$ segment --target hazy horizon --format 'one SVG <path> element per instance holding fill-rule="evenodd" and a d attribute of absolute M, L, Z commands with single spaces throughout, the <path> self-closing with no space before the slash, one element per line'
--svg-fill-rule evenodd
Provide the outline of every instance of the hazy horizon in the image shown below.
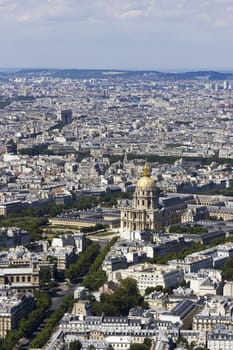
<path fill-rule="evenodd" d="M 203 68 L 196 69 L 192 68 L 177 69 L 173 68 L 149 69 L 139 69 L 141 68 L 136 69 L 124 68 L 120 69 L 116 68 L 90 68 L 62 67 L 0 67 L 0 72 L 4 72 L 9 73 L 14 72 L 18 72 L 22 70 L 75 70 L 81 70 L 100 71 L 104 70 L 111 71 L 136 71 L 134 72 L 140 71 L 144 71 L 153 72 L 157 71 L 163 73 L 180 73 L 191 72 L 202 71 L 200 72 L 207 71 L 213 71 L 221 73 L 233 73 L 233 68 L 231 69 L 226 70 L 218 68 L 213 69 Z"/>

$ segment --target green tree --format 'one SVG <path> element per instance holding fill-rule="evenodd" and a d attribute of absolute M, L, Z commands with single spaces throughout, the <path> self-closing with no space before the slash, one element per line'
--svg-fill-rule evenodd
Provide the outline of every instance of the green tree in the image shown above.
<path fill-rule="evenodd" d="M 13 214 L 12 214 L 7 218 L 0 218 L 0 225 L 6 227 L 10 227 L 15 226 L 13 227 L 18 227 L 29 232 L 31 240 L 37 240 L 41 238 L 41 236 L 42 232 L 41 227 L 47 225 L 48 221 L 48 219 L 43 217 L 25 216 L 17 216 Z M 21 215 L 20 212 L 19 215 Z"/>
<path fill-rule="evenodd" d="M 148 345 L 149 350 L 150 349 L 152 342 L 152 340 L 151 339 L 146 337 L 146 339 L 145 337 L 143 342 L 147 347 Z"/>
<path fill-rule="evenodd" d="M 92 305 L 92 313 L 95 315 L 100 315 L 103 313 L 107 316 L 119 316 L 119 312 L 117 307 L 112 304 L 105 302 L 97 302 L 95 301 Z"/>
<path fill-rule="evenodd" d="M 30 347 L 33 348 L 43 347 L 49 339 L 53 332 L 55 327 L 56 327 L 63 316 L 65 312 L 71 312 L 73 305 L 74 301 L 73 297 L 73 293 L 70 293 L 69 295 L 64 298 L 61 304 L 57 310 L 52 313 L 52 314 L 47 321 L 43 329 L 36 335 L 35 339 L 31 342 Z"/>
<path fill-rule="evenodd" d="M 155 288 L 155 292 L 156 290 L 158 292 L 163 290 L 163 286 L 159 285 L 158 284 Z"/>
<path fill-rule="evenodd" d="M 98 288 L 104 284 L 107 280 L 107 276 L 105 271 L 103 271 L 101 267 L 105 257 L 110 250 L 112 246 L 113 245 L 114 245 L 118 238 L 119 237 L 115 237 L 109 242 L 108 242 L 103 250 L 100 254 L 98 254 L 95 260 L 91 266 L 89 272 L 89 274 L 84 277 L 83 281 L 83 285 L 89 289 L 91 291 L 97 290 Z"/>
<path fill-rule="evenodd" d="M 187 350 L 192 350 L 196 349 L 196 342 L 195 341 L 191 341 L 191 343 L 187 345 Z"/>
<path fill-rule="evenodd" d="M 51 205 L 49 210 L 48 214 L 50 217 L 54 217 L 58 215 L 64 208 L 64 205 L 62 204 L 55 204 L 55 203 Z"/>
<path fill-rule="evenodd" d="M 117 316 L 127 316 L 130 309 L 136 306 L 141 306 L 148 309 L 148 305 L 144 302 L 144 298 L 140 294 L 137 287 L 137 283 L 134 279 L 130 278 L 125 278 L 127 279 L 123 280 L 120 286 L 114 293 L 110 295 L 106 294 L 101 294 L 101 302 L 95 302 L 92 307 L 93 307 L 92 312 L 96 315 L 101 315 L 101 314 L 107 306 L 106 304 L 113 305 L 114 307 L 114 313 L 117 309 Z"/>
<path fill-rule="evenodd" d="M 150 294 L 156 290 L 156 287 L 147 287 L 145 291 L 145 295 L 149 295 Z"/>
<path fill-rule="evenodd" d="M 88 350 L 95 350 L 95 346 L 92 344 L 91 344 L 88 346 Z"/>
<path fill-rule="evenodd" d="M 81 350 L 82 346 L 81 342 L 78 340 L 74 340 L 76 341 L 71 342 L 69 348 L 69 350 Z"/>
<path fill-rule="evenodd" d="M 185 346 L 186 348 L 188 346 L 188 342 L 187 339 L 181 336 L 180 336 L 177 341 L 176 344 L 181 344 Z"/>
<path fill-rule="evenodd" d="M 88 245 L 84 252 L 80 254 L 76 262 L 70 265 L 69 266 L 65 272 L 65 277 L 69 279 L 70 281 L 74 281 L 78 278 L 79 278 L 87 274 L 91 265 L 95 260 L 100 251 L 100 247 L 98 243 L 91 243 L 91 245 Z"/>
<path fill-rule="evenodd" d="M 130 346 L 130 350 L 150 350 L 152 342 L 152 340 L 148 338 L 145 338 L 143 342 L 144 343 L 132 343 Z"/>
<path fill-rule="evenodd" d="M 132 343 L 130 346 L 130 350 L 148 350 L 148 348 L 145 344 L 141 343 Z"/>
<path fill-rule="evenodd" d="M 0 341 L 0 350 L 12 350 L 15 346 L 19 339 L 25 337 L 30 337 L 33 332 L 38 328 L 42 321 L 45 317 L 48 309 L 50 305 L 50 298 L 46 294 L 39 292 L 35 292 L 36 300 L 36 306 L 34 310 L 25 318 L 21 319 L 18 325 L 17 329 L 8 332 L 1 345 L 1 339 Z"/>
<path fill-rule="evenodd" d="M 222 270 L 223 270 L 224 279 L 230 281 L 232 281 L 233 279 L 233 257 L 231 257 L 227 259 L 224 265 Z"/>
<path fill-rule="evenodd" d="M 43 287 L 50 282 L 51 282 L 51 271 L 49 267 L 47 268 L 40 268 L 39 276 L 40 278 L 40 286 Z"/>
<path fill-rule="evenodd" d="M 205 226 L 204 228 L 202 225 L 193 224 L 195 225 L 184 225 L 186 226 L 180 225 L 174 225 L 170 226 L 169 231 L 170 233 L 173 232 L 188 234 L 203 234 L 208 232 L 208 230 Z"/>
<path fill-rule="evenodd" d="M 233 267 L 233 257 L 229 257 L 231 258 L 228 258 L 224 264 L 224 269 L 231 268 Z"/>

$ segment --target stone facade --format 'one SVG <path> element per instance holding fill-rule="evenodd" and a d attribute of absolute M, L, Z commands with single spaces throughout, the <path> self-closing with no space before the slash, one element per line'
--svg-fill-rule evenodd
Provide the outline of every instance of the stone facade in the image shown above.
<path fill-rule="evenodd" d="M 33 295 L 29 294 L 25 295 L 20 298 L 17 294 L 11 294 L 13 295 L 1 296 L 0 304 L 0 337 L 5 337 L 9 331 L 17 328 L 18 322 L 30 312 L 34 308 L 35 302 Z"/>
<path fill-rule="evenodd" d="M 132 231 L 139 230 L 158 230 L 163 228 L 163 227 L 177 223 L 181 221 L 181 215 L 187 207 L 186 203 L 179 198 L 163 198 L 160 203 L 158 190 L 153 179 L 150 176 L 148 167 L 144 165 L 143 175 L 137 183 L 135 192 L 134 193 L 132 206 L 121 206 L 121 231 L 128 230 Z"/>

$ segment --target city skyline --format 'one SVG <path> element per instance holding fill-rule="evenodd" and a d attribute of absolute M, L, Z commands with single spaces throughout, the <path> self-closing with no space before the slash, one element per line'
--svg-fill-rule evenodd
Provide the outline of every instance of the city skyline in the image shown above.
<path fill-rule="evenodd" d="M 232 23 L 233 11 L 233 0 L 209 0 L 203 1 L 179 0 L 175 2 L 170 0 L 159 1 L 151 0 L 130 0 L 126 2 L 113 0 L 86 1 L 62 0 L 40 0 L 34 3 L 27 0 L 23 0 L 18 3 L 12 0 L 0 0 L 0 20 L 1 32 L 0 36 L 3 48 L 0 63 L 0 67 L 7 68 L 17 67 L 21 68 L 30 67 L 45 68 L 43 67 L 60 68 L 100 69 L 164 70 L 168 71 L 177 70 L 232 70 L 233 49 L 231 44 L 233 31 Z"/>

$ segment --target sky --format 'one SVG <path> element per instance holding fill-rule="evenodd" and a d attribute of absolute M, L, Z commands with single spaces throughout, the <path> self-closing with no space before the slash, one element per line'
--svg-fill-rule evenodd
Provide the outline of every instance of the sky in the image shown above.
<path fill-rule="evenodd" d="M 175 71 L 203 69 L 228 71 L 233 70 L 233 0 L 0 0 L 0 67 L 41 68 L 118 69 L 131 69 Z"/>

